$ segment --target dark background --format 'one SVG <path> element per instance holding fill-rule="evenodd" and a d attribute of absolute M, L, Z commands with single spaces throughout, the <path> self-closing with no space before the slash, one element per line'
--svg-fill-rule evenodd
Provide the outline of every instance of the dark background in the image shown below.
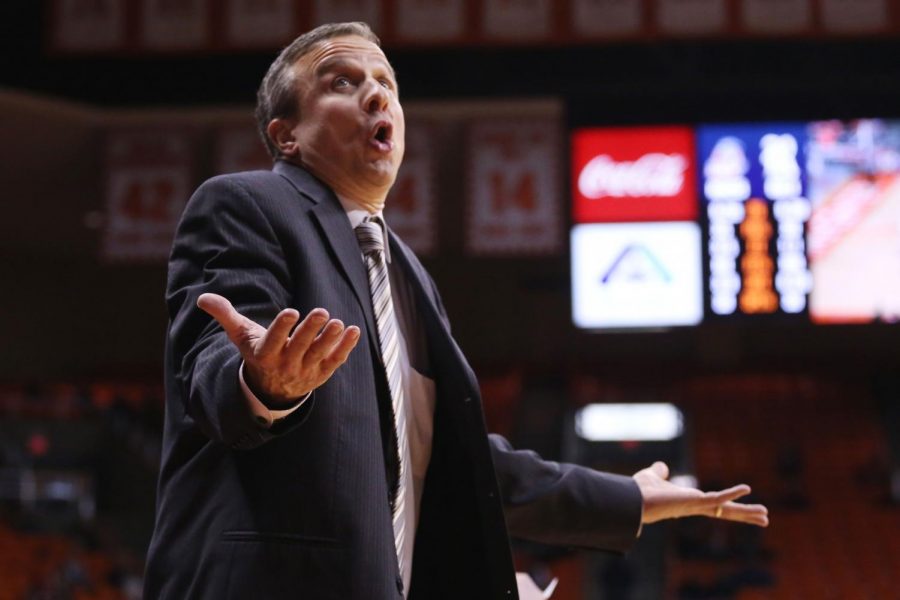
<path fill-rule="evenodd" d="M 813 326 L 798 319 L 740 319 L 690 328 L 602 334 L 579 331 L 571 324 L 567 251 L 541 258 L 478 258 L 464 252 L 464 138 L 460 132 L 443 133 L 447 163 L 440 166 L 438 250 L 426 263 L 443 294 L 459 342 L 481 377 L 489 426 L 548 458 L 571 458 L 572 411 L 587 402 L 674 402 L 684 411 L 687 430 L 677 448 L 679 469 L 696 474 L 707 489 L 747 480 L 772 511 L 772 526 L 764 533 L 697 520 L 680 521 L 681 529 L 651 528 L 637 546 L 653 556 L 634 579 L 661 585 L 660 557 L 667 556 L 669 580 L 688 584 L 698 573 L 727 574 L 737 554 L 779 576 L 784 597 L 854 597 L 861 581 L 896 593 L 898 513 L 889 489 L 891 475 L 900 482 L 900 325 Z M 110 264 L 99 259 L 104 206 L 102 132 L 94 120 L 98 114 L 228 106 L 251 112 L 257 86 L 277 51 L 63 56 L 48 49 L 44 3 L 23 1 L 0 4 L 0 142 L 0 401 L 0 466 L 28 470 L 71 468 L 71 440 L 97 439 L 90 458 L 76 468 L 94 477 L 99 516 L 89 527 L 110 562 L 139 577 L 152 519 L 162 420 L 161 369 L 165 330 L 165 264 Z M 590 45 L 413 47 L 385 45 L 385 52 L 397 70 L 403 101 L 558 99 L 568 128 L 585 125 L 651 124 L 879 117 L 900 119 L 900 38 L 886 37 L 649 40 Z M 24 510 L 0 521 L 0 568 L 0 592 L 17 567 L 7 558 L 19 555 L 23 537 L 55 530 L 51 518 Z M 602 569 L 589 558 L 543 555 L 575 597 Z M 624 444 L 602 448 L 603 467 L 637 468 L 660 456 L 655 447 Z M 709 562 L 700 565 L 680 545 L 679 536 L 693 540 Z M 195 184 L 211 174 L 212 157 L 200 157 Z M 2 528 L 20 518 L 15 535 Z M 7 103 L 3 91 L 24 94 Z M 33 563 L 51 562 L 35 550 Z"/>
<path fill-rule="evenodd" d="M 473 46 L 427 48 L 385 47 L 398 73 L 404 100 L 561 98 L 568 125 L 678 123 L 900 116 L 900 41 L 892 36 L 867 39 L 716 39 L 538 47 Z M 656 374 L 714 371 L 843 369 L 867 375 L 896 369 L 900 327 L 886 325 L 815 326 L 794 321 L 736 319 L 731 323 L 655 332 L 596 334 L 579 332 L 571 325 L 567 255 L 544 258 L 472 258 L 462 252 L 462 201 L 439 206 L 439 249 L 427 263 L 444 295 L 459 341 L 475 364 L 489 370 L 513 362 L 541 372 L 583 368 L 601 373 L 645 373 L 650 364 Z M 102 190 L 95 189 L 100 157 L 80 156 L 82 178 L 52 186 L 59 155 L 53 148 L 73 135 L 38 111 L 31 119 L 6 120 L 0 138 L 4 152 L 32 153 L 40 166 L 33 173 L 9 172 L 3 206 L 2 272 L 11 294 L 4 294 L 1 329 L 9 333 L 0 362 L 0 378 L 89 376 L 110 371 L 154 377 L 159 371 L 165 318 L 162 302 L 164 265 L 110 266 L 96 261 L 99 231 L 85 225 L 85 215 L 102 210 Z M 91 106 L 112 109 L 233 105 L 252 107 L 258 83 L 276 52 L 110 56 L 61 56 L 48 49 L 41 3 L 21 2 L 4 5 L 2 86 Z M 29 198 L 15 193 L 17 183 L 29 194 L 37 177 L 54 195 Z M 441 190 L 439 198 L 461 197 L 461 190 Z"/>

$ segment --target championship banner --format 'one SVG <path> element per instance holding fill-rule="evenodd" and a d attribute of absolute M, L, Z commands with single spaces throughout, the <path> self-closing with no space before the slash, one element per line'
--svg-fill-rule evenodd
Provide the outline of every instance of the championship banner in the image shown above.
<path fill-rule="evenodd" d="M 115 50 L 124 45 L 126 24 L 125 4 L 117 0 L 57 0 L 54 5 L 53 41 L 56 48 L 69 51 Z"/>
<path fill-rule="evenodd" d="M 258 133 L 252 126 L 242 126 L 234 125 L 224 127 L 217 133 L 215 145 L 215 174 L 222 174 L 253 170 L 271 170 L 273 162 Z"/>
<path fill-rule="evenodd" d="M 560 131 L 556 119 L 498 120 L 478 122 L 470 126 L 467 143 L 468 175 L 466 252 L 477 255 L 552 254 L 560 250 L 562 209 L 559 181 Z"/>
<path fill-rule="evenodd" d="M 571 30 L 578 35 L 588 37 L 618 37 L 638 34 L 643 32 L 643 2 L 639 0 L 571 0 Z"/>
<path fill-rule="evenodd" d="M 107 142 L 106 200 L 107 206 L 106 230 L 101 249 L 102 258 L 111 262 L 164 262 L 168 256 L 176 226 L 191 190 L 191 163 L 193 155 L 191 140 L 188 134 L 173 130 L 122 131 L 110 133 Z"/>
<path fill-rule="evenodd" d="M 742 0 L 740 14 L 741 30 L 750 33 L 777 34 L 786 34 L 809 33 L 812 29 L 812 11 L 811 0 Z"/>
<path fill-rule="evenodd" d="M 886 30 L 890 27 L 889 0 L 820 0 L 821 22 L 822 27 L 826 32 L 835 33 L 858 33 L 881 32 Z"/>
<path fill-rule="evenodd" d="M 328 23 L 355 21 L 364 21 L 376 32 L 381 29 L 381 7 L 382 3 L 378 0 L 316 0 L 314 5 L 313 26 Z"/>
<path fill-rule="evenodd" d="M 426 41 L 445 41 L 463 37 L 465 21 L 465 4 L 463 0 L 396 0 L 395 21 L 395 32 L 397 37 L 403 40 Z"/>
<path fill-rule="evenodd" d="M 728 8 L 726 0 L 656 0 L 656 23 L 660 32 L 668 34 L 683 35 L 704 35 L 725 33 L 728 28 Z"/>
<path fill-rule="evenodd" d="M 482 31 L 485 38 L 514 39 L 523 39 L 546 38 L 550 36 L 553 30 L 551 4 L 550 0 L 485 0 L 482 6 Z"/>
<path fill-rule="evenodd" d="M 194 49 L 208 47 L 211 27 L 208 0 L 184 0 L 180 2 L 174 2 L 170 0 L 143 0 L 141 4 L 140 19 L 141 38 L 143 46 L 156 50 L 171 50 Z"/>
<path fill-rule="evenodd" d="M 288 44 L 297 33 L 295 2 L 291 0 L 228 0 L 225 7 L 225 41 L 228 46 L 237 47 L 277 47 Z"/>
<path fill-rule="evenodd" d="M 407 122 L 405 156 L 395 182 L 386 200 L 384 213 L 386 222 L 414 252 L 422 256 L 430 256 L 436 253 L 438 232 L 436 224 L 435 168 L 436 163 L 434 151 L 432 126 L 426 122 Z"/>

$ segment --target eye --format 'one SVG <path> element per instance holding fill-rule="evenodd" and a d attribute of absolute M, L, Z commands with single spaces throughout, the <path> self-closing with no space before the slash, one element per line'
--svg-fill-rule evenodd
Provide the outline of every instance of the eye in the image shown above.
<path fill-rule="evenodd" d="M 332 83 L 332 87 L 336 89 L 345 88 L 351 85 L 350 79 L 345 76 L 336 76 Z"/>
<path fill-rule="evenodd" d="M 393 88 L 393 86 L 391 81 L 386 79 L 380 79 L 379 82 L 383 87 L 389 90 Z"/>

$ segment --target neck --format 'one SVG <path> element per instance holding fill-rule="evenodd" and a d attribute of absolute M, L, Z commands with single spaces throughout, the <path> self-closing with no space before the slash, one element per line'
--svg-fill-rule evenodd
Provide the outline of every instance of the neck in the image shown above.
<path fill-rule="evenodd" d="M 347 177 L 335 177 L 333 173 L 322 172 L 301 161 L 296 161 L 304 168 L 325 183 L 337 195 L 357 207 L 365 210 L 372 215 L 384 209 L 386 197 L 390 187 L 375 189 L 371 186 L 361 186 L 353 182 L 346 181 Z"/>
<path fill-rule="evenodd" d="M 342 190 L 332 187 L 333 191 L 344 201 L 354 206 L 365 210 L 371 214 L 375 214 L 383 210 L 385 202 L 385 197 L 367 198 L 360 198 L 351 190 Z"/>

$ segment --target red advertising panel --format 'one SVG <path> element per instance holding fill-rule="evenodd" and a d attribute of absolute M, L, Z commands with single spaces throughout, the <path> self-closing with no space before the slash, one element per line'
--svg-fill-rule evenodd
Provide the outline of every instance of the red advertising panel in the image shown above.
<path fill-rule="evenodd" d="M 664 127 L 616 128 L 595 128 L 576 130 L 572 136 L 572 162 L 573 218 L 576 223 L 648 221 L 688 221 L 696 219 L 698 210 L 694 134 L 689 127 L 670 126 Z"/>

